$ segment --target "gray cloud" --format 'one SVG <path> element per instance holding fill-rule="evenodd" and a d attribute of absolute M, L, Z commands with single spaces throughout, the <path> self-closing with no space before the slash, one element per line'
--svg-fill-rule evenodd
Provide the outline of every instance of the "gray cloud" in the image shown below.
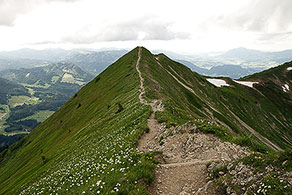
<path fill-rule="evenodd" d="M 75 43 L 89 43 L 107 41 L 120 41 L 143 40 L 162 40 L 185 39 L 189 39 L 191 34 L 180 32 L 174 32 L 170 29 L 171 23 L 166 22 L 157 20 L 153 17 L 148 16 L 148 17 L 141 18 L 126 22 L 118 23 L 114 25 L 111 25 L 101 29 L 96 28 L 95 31 L 96 33 L 92 35 L 87 35 L 90 33 L 83 32 L 68 36 L 64 37 L 62 41 L 66 42 Z"/>
<path fill-rule="evenodd" d="M 0 20 L 0 26 L 13 26 L 15 20 L 19 14 L 23 14 L 28 12 L 35 8 L 36 6 L 44 3 L 59 2 L 74 2 L 79 0 L 24 0 L 1 0 L 0 3 L 0 11 L 1 15 Z"/>
<path fill-rule="evenodd" d="M 281 31 L 290 31 L 292 19 L 292 13 L 291 9 L 292 5 L 292 0 L 254 0 L 249 4 L 236 12 L 231 14 L 222 14 L 211 19 L 219 25 L 223 25 L 225 27 L 246 31 L 259 32 L 263 32 L 268 30 L 272 24 L 274 30 Z"/>
<path fill-rule="evenodd" d="M 287 40 L 292 38 L 292 32 L 285 32 L 283 33 L 261 33 L 258 35 L 257 36 L 257 40 L 260 42 L 265 42 L 278 41 Z"/>

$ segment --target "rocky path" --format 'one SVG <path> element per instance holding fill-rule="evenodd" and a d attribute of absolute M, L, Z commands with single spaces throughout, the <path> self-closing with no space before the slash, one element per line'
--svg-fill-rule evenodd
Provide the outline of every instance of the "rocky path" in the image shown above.
<path fill-rule="evenodd" d="M 151 106 L 153 111 L 147 122 L 150 131 L 142 136 L 138 144 L 138 149 L 141 151 L 161 151 L 162 155 L 159 159 L 161 163 L 157 167 L 155 171 L 155 180 L 148 189 L 150 194 L 161 194 L 170 195 L 179 194 L 183 195 L 192 194 L 217 194 L 215 184 L 207 180 L 208 175 L 207 164 L 214 166 L 229 162 L 242 156 L 247 154 L 248 151 L 234 144 L 221 142 L 217 136 L 203 134 L 196 131 L 196 126 L 192 125 L 186 125 L 168 128 L 163 124 L 159 124 L 155 118 L 155 112 L 164 110 L 161 100 L 154 100 L 151 102 L 147 102 L 143 97 L 145 90 L 143 85 L 144 81 L 140 69 L 140 64 L 142 48 L 139 47 L 138 58 L 136 65 L 136 69 L 139 74 L 140 80 L 140 92 L 139 96 L 140 102 Z"/>
<path fill-rule="evenodd" d="M 164 109 L 161 100 L 155 100 L 149 103 L 143 98 L 145 91 L 143 83 L 144 83 L 144 79 L 139 68 L 141 57 L 142 48 L 140 46 L 138 53 L 138 59 L 136 65 L 136 69 L 139 75 L 140 81 L 140 90 L 139 99 L 142 104 L 150 105 L 153 111 L 153 112 L 147 121 L 147 124 L 150 130 L 149 133 L 143 135 L 141 139 L 139 140 L 138 149 L 142 151 L 146 151 L 149 146 L 150 145 L 155 144 L 154 140 L 160 127 L 159 126 L 158 122 L 155 119 L 155 112 L 158 111 L 163 111 Z"/>

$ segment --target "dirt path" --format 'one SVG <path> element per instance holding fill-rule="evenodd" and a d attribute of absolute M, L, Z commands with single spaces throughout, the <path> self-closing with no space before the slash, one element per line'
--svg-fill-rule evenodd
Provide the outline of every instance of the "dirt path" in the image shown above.
<path fill-rule="evenodd" d="M 170 195 L 179 194 L 183 195 L 192 194 L 217 194 L 215 184 L 207 180 L 208 175 L 207 164 L 210 164 L 215 161 L 219 164 L 233 160 L 247 154 L 248 151 L 240 147 L 230 143 L 222 143 L 217 136 L 203 134 L 196 131 L 196 126 L 192 125 L 186 125 L 168 128 L 163 124 L 159 124 L 155 118 L 155 112 L 164 110 L 161 100 L 153 100 L 152 102 L 148 102 L 142 97 L 145 92 L 143 82 L 144 84 L 144 79 L 139 68 L 142 53 L 142 48 L 139 48 L 138 55 L 138 59 L 136 65 L 137 72 L 139 73 L 140 83 L 140 90 L 139 99 L 142 104 L 150 105 L 153 111 L 147 122 L 150 131 L 142 136 L 138 144 L 138 149 L 141 151 L 161 151 L 162 153 L 159 159 L 161 163 L 155 170 L 155 180 L 148 189 L 149 194 L 161 194 Z M 185 85 L 177 79 L 176 79 L 180 84 Z M 171 76 L 176 77 L 169 72 L 168 72 Z"/>
<path fill-rule="evenodd" d="M 144 79 L 141 72 L 139 68 L 142 53 L 142 49 L 143 48 L 139 47 L 138 55 L 138 59 L 136 65 L 136 69 L 139 75 L 140 81 L 140 90 L 139 99 L 142 104 L 150 105 L 153 111 L 153 112 L 147 121 L 147 124 L 150 130 L 149 133 L 143 135 L 138 144 L 138 149 L 142 151 L 151 151 L 155 150 L 156 149 L 150 146 L 151 145 L 155 144 L 155 142 L 158 131 L 159 133 L 159 128 L 160 128 L 158 123 L 155 119 L 155 112 L 158 111 L 163 111 L 164 109 L 161 100 L 153 100 L 152 102 L 148 103 L 143 97 L 145 91 L 143 83 L 144 83 Z M 152 148 L 149 150 L 147 150 L 147 148 Z"/>

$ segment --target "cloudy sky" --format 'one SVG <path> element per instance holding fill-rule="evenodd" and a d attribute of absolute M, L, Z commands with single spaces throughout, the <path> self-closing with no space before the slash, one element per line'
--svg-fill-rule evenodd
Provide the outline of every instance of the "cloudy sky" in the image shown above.
<path fill-rule="evenodd" d="M 167 0 L 149 0 L 145 1 L 129 0 L 6 0 L 0 0 L 0 50 L 9 50 L 27 47 L 38 48 L 59 47 L 67 49 L 80 47 L 97 49 L 106 47 L 125 48 L 132 48 L 138 45 L 142 45 L 150 49 L 162 49 L 188 53 L 214 51 L 223 51 L 238 47 L 244 47 L 269 51 L 292 49 L 292 0 L 286 0 Z"/>

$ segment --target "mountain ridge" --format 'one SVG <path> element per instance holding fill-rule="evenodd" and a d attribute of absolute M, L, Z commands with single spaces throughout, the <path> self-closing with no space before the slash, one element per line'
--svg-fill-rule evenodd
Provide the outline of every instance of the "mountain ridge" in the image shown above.
<path fill-rule="evenodd" d="M 261 152 L 283 149 L 291 147 L 291 132 L 287 131 L 292 126 L 290 111 L 286 114 L 267 98 L 268 94 L 261 94 L 266 85 L 260 83 L 250 87 L 239 84 L 228 78 L 218 78 L 225 81 L 230 86 L 218 87 L 208 81 L 206 77 L 193 72 L 181 64 L 170 59 L 163 54 L 153 55 L 146 48 L 137 47 L 115 62 L 72 97 L 68 102 L 30 134 L 1 154 L 0 193 L 20 193 L 27 194 L 42 191 L 46 193 L 53 192 L 66 193 L 69 189 L 73 193 L 126 193 L 143 194 L 147 192 L 145 184 L 150 184 L 154 179 L 153 171 L 155 167 L 153 159 L 157 156 L 153 150 L 148 152 L 137 151 L 138 142 L 143 133 L 149 131 L 148 120 L 156 120 L 166 132 L 153 141 L 162 147 L 169 144 L 169 140 L 182 136 L 201 136 L 198 132 L 213 133 L 219 137 L 202 136 L 206 140 L 217 140 L 215 145 L 205 150 L 210 151 L 222 144 L 218 138 L 245 146 L 249 146 Z M 251 131 L 245 124 L 275 145 L 274 147 L 267 142 L 258 140 L 256 136 L 251 136 Z M 236 152 L 236 146 L 228 143 L 220 148 L 233 148 Z M 231 153 L 226 153 L 224 159 L 228 159 Z M 277 115 L 269 117 L 269 112 Z M 266 123 L 275 125 L 270 128 Z M 142 102 L 151 102 L 150 106 Z M 189 140 L 190 144 L 196 143 Z M 198 189 L 205 186 L 197 186 Z"/>

